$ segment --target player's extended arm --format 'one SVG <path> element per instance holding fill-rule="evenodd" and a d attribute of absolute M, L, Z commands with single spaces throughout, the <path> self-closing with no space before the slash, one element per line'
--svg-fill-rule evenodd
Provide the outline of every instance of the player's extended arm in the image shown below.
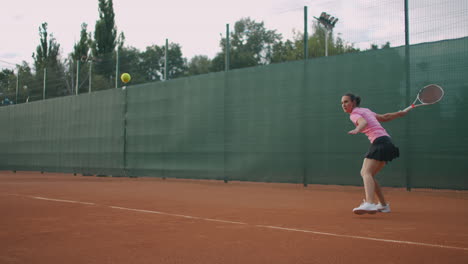
<path fill-rule="evenodd" d="M 406 111 L 400 111 L 398 112 L 388 113 L 380 115 L 378 114 L 377 113 L 376 117 L 379 122 L 387 122 L 395 119 L 401 117 L 405 116 L 408 112 Z"/>
<path fill-rule="evenodd" d="M 348 134 L 353 134 L 353 135 L 358 133 L 362 131 L 367 125 L 367 121 L 363 118 L 361 117 L 357 120 L 357 124 L 358 124 L 356 128 L 348 132 Z"/>

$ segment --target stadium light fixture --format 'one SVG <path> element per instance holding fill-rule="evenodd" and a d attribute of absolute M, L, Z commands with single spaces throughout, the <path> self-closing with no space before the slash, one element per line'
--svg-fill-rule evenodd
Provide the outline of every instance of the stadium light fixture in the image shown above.
<path fill-rule="evenodd" d="M 319 21 L 318 22 L 324 26 L 326 30 L 325 39 L 325 56 L 328 56 L 328 33 L 332 31 L 339 19 L 335 17 L 334 17 L 329 14 L 325 12 L 322 12 L 319 18 L 315 17 L 314 18 Z"/>

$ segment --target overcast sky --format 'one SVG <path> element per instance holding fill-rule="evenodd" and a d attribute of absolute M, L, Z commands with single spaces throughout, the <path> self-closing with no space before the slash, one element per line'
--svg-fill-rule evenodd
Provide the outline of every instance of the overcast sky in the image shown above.
<path fill-rule="evenodd" d="M 226 24 L 230 24 L 232 29 L 235 22 L 244 17 L 249 17 L 258 22 L 265 22 L 266 29 L 275 30 L 283 35 L 283 40 L 293 38 L 293 30 L 303 32 L 304 22 L 303 12 L 304 6 L 308 7 L 310 25 L 314 15 L 319 16 L 321 12 L 325 11 L 339 18 L 334 33 L 355 46 L 366 50 L 372 43 L 381 45 L 388 41 L 394 46 L 404 45 L 404 12 L 403 0 L 231 0 L 199 0 L 195 1 L 183 0 L 114 0 L 115 19 L 118 32 L 124 32 L 126 39 L 125 44 L 142 50 L 151 45 L 164 45 L 166 37 L 171 42 L 181 44 L 183 56 L 189 59 L 195 55 L 206 55 L 212 59 L 219 50 L 220 34 L 225 34 Z M 3 31 L 0 47 L 0 69 L 24 61 L 32 63 L 32 55 L 39 43 L 38 29 L 43 22 L 48 22 L 48 32 L 52 34 L 60 45 L 62 58 L 66 57 L 72 50 L 75 43 L 79 40 L 82 22 L 88 23 L 88 31 L 94 31 L 95 22 L 98 18 L 98 0 L 0 0 L 3 11 L 0 20 Z M 410 0 L 411 41 L 413 43 L 468 36 L 468 0 Z"/>

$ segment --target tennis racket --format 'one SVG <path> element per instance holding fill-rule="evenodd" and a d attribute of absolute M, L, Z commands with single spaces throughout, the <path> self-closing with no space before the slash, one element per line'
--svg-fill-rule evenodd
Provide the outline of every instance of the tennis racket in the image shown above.
<path fill-rule="evenodd" d="M 438 85 L 434 84 L 430 84 L 422 88 L 418 93 L 416 100 L 409 106 L 402 111 L 408 111 L 411 109 L 422 106 L 434 104 L 438 102 L 443 98 L 444 94 L 444 90 Z M 416 104 L 419 100 L 420 104 Z"/>

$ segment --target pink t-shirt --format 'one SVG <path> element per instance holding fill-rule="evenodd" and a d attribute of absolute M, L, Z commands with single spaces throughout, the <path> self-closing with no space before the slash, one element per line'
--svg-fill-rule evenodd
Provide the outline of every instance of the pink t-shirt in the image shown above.
<path fill-rule="evenodd" d="M 361 132 L 367 135 L 367 136 L 372 144 L 376 138 L 383 136 L 389 136 L 389 135 L 379 122 L 376 117 L 377 114 L 373 112 L 369 109 L 365 108 L 355 107 L 349 116 L 354 125 L 357 126 L 357 122 L 359 118 L 363 118 L 367 121 L 367 125 L 366 126 Z"/>

